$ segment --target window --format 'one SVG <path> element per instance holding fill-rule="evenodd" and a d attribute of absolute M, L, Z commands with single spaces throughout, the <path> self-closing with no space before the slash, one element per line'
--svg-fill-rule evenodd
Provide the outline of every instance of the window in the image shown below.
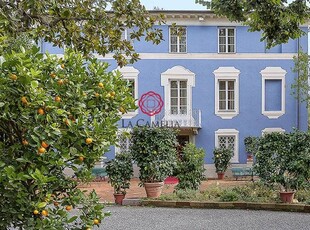
<path fill-rule="evenodd" d="M 219 80 L 219 111 L 234 111 L 235 109 L 235 99 L 234 101 L 235 95 L 235 81 L 233 80 Z"/>
<path fill-rule="evenodd" d="M 189 116 L 192 111 L 192 89 L 195 85 L 195 74 L 181 66 L 175 66 L 161 74 L 161 85 L 164 86 L 165 100 L 165 115 L 170 116 L 175 116 L 180 115 L 185 116 Z"/>
<path fill-rule="evenodd" d="M 130 137 L 131 129 L 119 129 L 117 133 L 117 144 L 115 148 L 115 154 L 122 153 L 129 153 L 131 145 L 131 139 Z"/>
<path fill-rule="evenodd" d="M 238 141 L 239 135 L 239 131 L 238 131 L 234 129 L 220 129 L 215 132 L 215 147 L 218 148 L 220 147 L 225 148 L 232 148 L 234 154 L 231 160 L 232 163 L 237 163 L 239 162 L 238 157 L 238 147 L 239 139 Z"/>
<path fill-rule="evenodd" d="M 170 40 L 169 38 L 170 44 L 170 52 L 173 53 L 186 53 L 187 51 L 187 34 L 186 27 L 170 27 Z"/>
<path fill-rule="evenodd" d="M 187 81 L 183 80 L 174 80 L 170 81 L 170 96 L 171 94 L 170 101 L 171 101 L 170 104 L 171 114 L 187 114 L 187 103 L 188 105 L 187 98 Z"/>
<path fill-rule="evenodd" d="M 137 103 L 138 97 L 138 79 L 139 71 L 132 66 L 124 66 L 126 67 L 116 69 L 122 74 L 123 79 L 127 80 L 128 86 L 131 90 L 132 95 L 136 101 Z M 138 114 L 138 108 L 137 110 L 133 110 L 129 111 L 125 114 L 124 113 L 122 119 L 128 119 L 132 118 Z"/>
<path fill-rule="evenodd" d="M 279 67 L 267 67 L 260 72 L 262 76 L 262 114 L 266 116 L 270 119 L 276 119 L 285 114 L 285 75 L 287 72 L 283 69 Z"/>
<path fill-rule="evenodd" d="M 231 119 L 239 114 L 239 77 L 240 71 L 233 67 L 221 67 L 213 72 L 215 76 L 215 114 L 223 119 Z"/>
<path fill-rule="evenodd" d="M 225 28 L 226 27 L 222 27 L 218 28 L 218 52 L 221 53 L 235 53 L 235 28 L 229 28 L 231 27 Z"/>

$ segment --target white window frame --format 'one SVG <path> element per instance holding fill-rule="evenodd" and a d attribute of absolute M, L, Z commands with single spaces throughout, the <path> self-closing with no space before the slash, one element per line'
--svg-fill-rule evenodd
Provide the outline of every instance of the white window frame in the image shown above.
<path fill-rule="evenodd" d="M 192 87 L 195 87 L 195 74 L 182 66 L 174 66 L 173 68 L 169 69 L 161 74 L 161 84 L 164 88 L 164 93 L 165 115 L 165 119 L 177 119 L 177 117 L 182 117 L 183 119 L 185 115 L 189 120 L 192 112 Z M 186 115 L 178 114 L 177 115 L 171 114 L 170 107 L 171 109 L 171 105 L 170 101 L 171 97 L 170 84 L 171 80 L 176 80 L 187 81 L 187 113 Z"/>
<path fill-rule="evenodd" d="M 178 26 L 174 27 L 169 27 L 169 53 L 173 53 L 173 54 L 180 53 L 182 54 L 187 53 L 187 27 L 183 26 Z M 171 29 L 175 29 L 176 28 L 180 28 L 184 29 L 186 33 L 185 36 L 185 50 L 184 52 L 180 52 L 180 38 L 181 37 L 177 36 L 177 51 L 175 52 L 172 51 L 171 48 Z"/>
<path fill-rule="evenodd" d="M 236 53 L 236 28 L 234 27 L 218 27 L 218 53 L 221 54 L 232 54 Z M 228 29 L 233 29 L 234 31 L 234 51 L 232 52 L 228 52 Z M 226 33 L 225 38 L 226 39 L 225 44 L 225 52 L 221 52 L 220 49 L 220 32 L 219 34 L 220 29 L 225 29 Z"/>
<path fill-rule="evenodd" d="M 129 80 L 133 80 L 134 82 L 134 94 L 135 104 L 138 108 L 138 77 L 140 72 L 132 66 L 126 66 L 124 67 L 115 69 L 118 70 L 121 74 L 123 79 Z M 130 119 L 134 117 L 138 114 L 138 109 L 137 109 L 133 111 L 128 111 L 128 112 L 122 115 L 122 119 Z"/>
<path fill-rule="evenodd" d="M 239 79 L 240 71 L 234 67 L 220 67 L 213 72 L 214 76 L 215 74 L 215 114 L 223 119 L 231 119 L 239 114 Z M 234 90 L 235 102 L 234 107 L 235 107 L 234 111 L 229 110 L 225 111 L 219 109 L 219 81 L 222 81 L 220 80 L 228 81 L 230 80 L 235 82 Z"/>
<path fill-rule="evenodd" d="M 266 116 L 270 119 L 276 119 L 285 114 L 285 75 L 288 72 L 280 67 L 267 67 L 260 72 L 262 76 L 262 114 Z M 266 103 L 265 99 L 266 95 L 265 94 L 266 80 L 281 80 L 281 110 L 275 111 L 265 111 Z"/>
<path fill-rule="evenodd" d="M 117 131 L 117 139 L 120 133 L 121 135 L 124 131 L 125 132 L 131 133 L 132 131 L 132 129 L 128 128 L 119 128 Z M 115 156 L 121 152 L 119 147 L 118 144 L 118 142 L 115 146 Z"/>
<path fill-rule="evenodd" d="M 134 47 L 133 41 L 130 37 L 130 29 L 126 28 L 122 31 L 121 38 L 121 40 L 125 40 L 130 42 L 130 44 Z"/>
<path fill-rule="evenodd" d="M 219 130 L 215 131 L 215 147 L 217 148 L 219 147 L 219 143 L 218 140 L 219 136 L 234 136 L 235 138 L 235 143 L 234 154 L 230 162 L 233 163 L 239 163 L 239 131 L 235 129 L 217 129 Z"/>
<path fill-rule="evenodd" d="M 286 130 L 278 127 L 273 127 L 269 128 L 266 128 L 262 130 L 262 135 L 264 135 L 270 133 L 277 132 L 282 133 L 286 132 L 284 131 Z"/>

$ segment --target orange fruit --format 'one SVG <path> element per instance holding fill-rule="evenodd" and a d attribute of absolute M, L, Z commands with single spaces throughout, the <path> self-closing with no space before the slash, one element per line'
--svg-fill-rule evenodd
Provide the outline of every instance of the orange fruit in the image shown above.
<path fill-rule="evenodd" d="M 15 81 L 16 79 L 17 81 L 17 76 L 15 74 L 11 74 L 10 77 L 10 79 Z"/>
<path fill-rule="evenodd" d="M 124 108 L 122 106 L 121 108 L 120 106 L 119 111 L 124 114 L 126 112 Z"/>
<path fill-rule="evenodd" d="M 62 81 L 61 79 L 57 81 L 58 86 L 59 85 L 63 85 L 64 84 L 63 79 Z"/>
<path fill-rule="evenodd" d="M 72 206 L 70 205 L 68 205 L 68 207 L 67 205 L 65 209 L 68 211 L 72 210 Z"/>
<path fill-rule="evenodd" d="M 44 216 L 48 216 L 48 211 L 46 210 L 44 210 L 40 213 Z"/>
<path fill-rule="evenodd" d="M 70 125 L 69 119 L 66 119 L 65 122 L 66 125 Z"/>
<path fill-rule="evenodd" d="M 56 102 L 60 102 L 61 100 L 62 99 L 58 96 L 56 96 L 55 99 Z"/>
<path fill-rule="evenodd" d="M 24 95 L 21 99 L 21 100 L 23 104 L 27 104 L 28 102 L 26 97 Z"/>
<path fill-rule="evenodd" d="M 97 225 L 101 222 L 97 219 L 94 219 L 93 223 L 96 225 Z"/>
<path fill-rule="evenodd" d="M 55 205 L 56 207 L 59 206 L 59 203 L 55 201 L 54 203 L 54 207 Z"/>
<path fill-rule="evenodd" d="M 86 141 L 85 139 L 86 144 L 91 144 L 93 140 L 90 138 L 86 138 Z"/>
<path fill-rule="evenodd" d="M 46 149 L 44 147 L 40 147 L 38 150 L 38 153 L 42 154 L 45 153 Z"/>
<path fill-rule="evenodd" d="M 81 163 L 82 162 L 84 161 L 84 157 L 83 156 L 79 156 L 78 159 Z"/>
<path fill-rule="evenodd" d="M 56 76 L 56 74 L 55 73 L 52 73 L 51 72 L 50 77 L 55 78 Z"/>
<path fill-rule="evenodd" d="M 39 108 L 37 112 L 39 113 L 37 114 L 44 115 L 45 114 L 44 110 L 41 108 Z"/>
<path fill-rule="evenodd" d="M 47 148 L 49 146 L 44 140 L 43 142 L 42 140 L 41 145 L 43 148 Z"/>
<path fill-rule="evenodd" d="M 63 64 L 61 64 L 61 68 L 64 69 L 65 67 L 65 65 Z"/>
<path fill-rule="evenodd" d="M 100 96 L 99 93 L 95 93 L 95 97 L 99 97 Z"/>
<path fill-rule="evenodd" d="M 30 143 L 28 141 L 24 139 L 22 142 L 23 145 L 28 145 Z"/>
<path fill-rule="evenodd" d="M 33 213 L 34 215 L 38 215 L 39 213 L 39 211 L 38 210 L 34 210 Z"/>
<path fill-rule="evenodd" d="M 114 97 L 115 96 L 115 92 L 113 91 L 109 94 Z"/>
<path fill-rule="evenodd" d="M 102 82 L 101 82 L 97 84 L 99 85 L 98 86 L 101 88 L 105 87 L 104 86 Z"/>
<path fill-rule="evenodd" d="M 90 230 L 92 229 L 88 227 L 87 229 L 86 227 L 86 230 Z"/>

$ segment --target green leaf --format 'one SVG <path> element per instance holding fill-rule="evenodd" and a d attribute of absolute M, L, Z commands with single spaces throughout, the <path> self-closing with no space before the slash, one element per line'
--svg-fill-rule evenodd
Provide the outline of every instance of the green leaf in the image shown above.
<path fill-rule="evenodd" d="M 0 107 L 3 107 L 5 104 L 6 103 L 0 102 Z"/>
<path fill-rule="evenodd" d="M 39 209 L 46 207 L 47 203 L 45 202 L 40 202 L 37 206 L 38 210 Z"/>
<path fill-rule="evenodd" d="M 78 217 L 76 216 L 74 216 L 70 218 L 67 222 L 67 223 L 71 223 L 75 221 Z"/>
<path fill-rule="evenodd" d="M 38 81 L 31 81 L 31 86 L 33 89 L 37 88 L 39 84 Z"/>

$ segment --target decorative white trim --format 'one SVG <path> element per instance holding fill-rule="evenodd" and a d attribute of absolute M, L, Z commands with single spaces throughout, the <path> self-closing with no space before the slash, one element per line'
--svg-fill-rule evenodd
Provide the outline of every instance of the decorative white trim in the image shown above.
<path fill-rule="evenodd" d="M 236 53 L 232 54 L 228 53 L 229 54 L 207 53 L 139 53 L 139 58 L 143 60 L 158 60 L 156 59 L 165 60 L 170 60 L 174 59 L 183 60 L 275 60 L 273 59 L 282 60 L 292 60 L 298 53 Z M 115 54 L 107 54 L 104 56 L 97 54 L 93 54 L 94 57 L 101 60 L 114 60 L 113 55 Z M 59 58 L 64 57 L 64 54 L 54 54 Z"/>
<path fill-rule="evenodd" d="M 215 79 L 215 114 L 223 119 L 231 119 L 239 114 L 239 77 L 240 71 L 234 67 L 220 67 L 214 71 Z M 235 111 L 219 111 L 219 80 L 234 80 L 235 82 L 235 90 L 234 88 L 235 94 Z"/>
<path fill-rule="evenodd" d="M 275 132 L 284 133 L 285 131 L 286 130 L 281 128 L 277 127 L 279 128 L 273 127 L 271 128 L 266 128 L 262 130 L 262 135 L 269 133 Z"/>
<path fill-rule="evenodd" d="M 171 115 L 170 112 L 170 81 L 173 80 L 186 80 L 187 82 L 187 115 L 185 115 L 186 116 L 190 116 L 190 111 L 192 111 L 192 87 L 195 87 L 195 74 L 182 66 L 174 66 L 161 74 L 161 84 L 164 88 L 164 95 L 166 115 L 165 119 L 172 119 L 177 117 L 178 115 Z M 183 118 L 184 120 L 184 115 L 180 115 Z"/>
<path fill-rule="evenodd" d="M 260 72 L 262 76 L 262 114 L 266 116 L 270 119 L 276 119 L 285 114 L 285 76 L 287 72 L 288 71 L 286 71 L 280 67 L 266 67 L 265 69 Z M 277 111 L 266 111 L 265 108 L 266 104 L 265 99 L 265 86 L 266 80 L 281 80 L 281 110 Z"/>
<path fill-rule="evenodd" d="M 121 68 L 119 68 L 119 67 L 115 70 L 120 72 L 123 78 L 123 79 L 132 80 L 134 81 L 134 88 L 135 90 L 134 95 L 135 93 L 134 97 L 136 101 L 135 103 L 138 108 L 138 76 L 140 72 L 132 66 L 126 66 Z M 134 110 L 136 111 L 128 111 L 127 113 L 122 115 L 122 119 L 130 119 L 137 115 L 138 113 L 138 109 Z"/>
<path fill-rule="evenodd" d="M 215 146 L 216 148 L 219 147 L 218 138 L 220 136 L 235 136 L 235 141 L 234 156 L 232 158 L 230 162 L 233 163 L 239 163 L 239 131 L 235 129 L 217 129 L 219 130 L 215 131 Z"/>

